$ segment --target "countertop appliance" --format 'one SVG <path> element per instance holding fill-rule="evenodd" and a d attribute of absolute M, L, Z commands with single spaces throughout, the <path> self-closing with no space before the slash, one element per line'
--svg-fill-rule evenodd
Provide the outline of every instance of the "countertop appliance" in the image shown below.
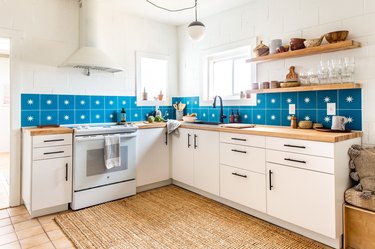
<path fill-rule="evenodd" d="M 70 207 L 75 210 L 122 198 L 136 194 L 136 145 L 137 127 L 131 124 L 123 125 L 105 124 L 103 125 L 86 125 L 73 127 L 74 133 L 73 175 L 73 199 Z M 121 166 L 110 169 L 107 169 L 104 162 L 104 138 L 109 135 L 116 135 L 120 136 Z"/>

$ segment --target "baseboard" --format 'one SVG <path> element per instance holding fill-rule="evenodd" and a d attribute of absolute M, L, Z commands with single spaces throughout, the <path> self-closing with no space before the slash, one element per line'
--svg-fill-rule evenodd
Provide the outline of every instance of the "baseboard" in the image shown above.
<path fill-rule="evenodd" d="M 165 186 L 172 184 L 172 180 L 170 179 L 167 180 L 159 182 L 146 185 L 140 186 L 139 185 L 136 189 L 137 194 L 138 193 L 146 191 L 157 188 Z"/>

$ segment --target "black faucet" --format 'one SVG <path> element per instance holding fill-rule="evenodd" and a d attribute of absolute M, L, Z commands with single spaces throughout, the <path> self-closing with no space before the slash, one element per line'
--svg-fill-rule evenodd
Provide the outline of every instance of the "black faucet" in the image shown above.
<path fill-rule="evenodd" d="M 218 96 L 215 96 L 213 104 L 213 108 L 216 108 L 216 103 L 217 97 L 219 98 L 220 102 L 220 123 L 224 123 L 224 118 L 226 118 L 226 115 L 223 114 L 223 104 L 222 99 L 221 97 L 217 95 Z"/>

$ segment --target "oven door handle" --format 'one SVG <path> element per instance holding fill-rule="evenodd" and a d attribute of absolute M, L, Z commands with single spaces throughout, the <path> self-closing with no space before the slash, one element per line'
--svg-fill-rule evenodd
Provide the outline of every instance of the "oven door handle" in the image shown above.
<path fill-rule="evenodd" d="M 97 135 L 95 136 L 83 136 L 75 137 L 75 142 L 85 142 L 90 141 L 103 140 L 105 136 L 106 135 Z M 131 133 L 129 134 L 115 134 L 120 136 L 120 138 L 129 138 L 136 137 L 137 133 Z"/>

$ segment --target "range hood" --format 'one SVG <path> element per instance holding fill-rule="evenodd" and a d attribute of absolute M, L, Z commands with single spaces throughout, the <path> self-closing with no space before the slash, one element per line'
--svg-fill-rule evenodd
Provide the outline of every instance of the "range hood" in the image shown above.
<path fill-rule="evenodd" d="M 86 70 L 86 73 L 89 77 L 90 73 L 90 70 L 98 70 L 113 73 L 120 72 L 124 70 L 109 56 L 102 50 L 100 49 L 99 42 L 99 27 L 98 23 L 99 17 L 99 9 L 97 0 L 80 0 L 80 48 L 62 64 L 63 67 L 70 67 L 82 69 Z"/>

